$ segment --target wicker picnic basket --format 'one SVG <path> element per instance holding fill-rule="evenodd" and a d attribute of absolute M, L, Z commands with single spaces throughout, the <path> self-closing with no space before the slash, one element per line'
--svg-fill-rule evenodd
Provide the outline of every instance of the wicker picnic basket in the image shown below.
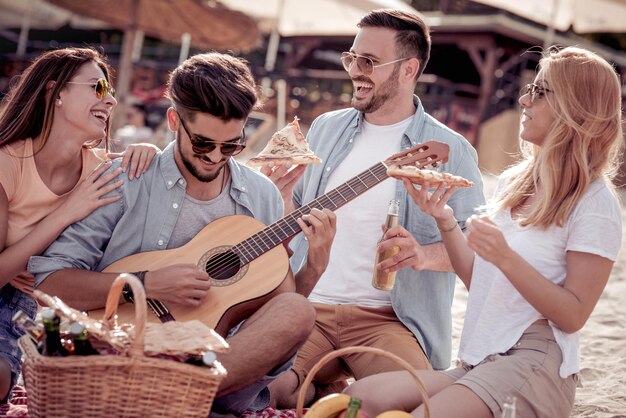
<path fill-rule="evenodd" d="M 316 373 L 330 361 L 334 359 L 348 354 L 361 353 L 371 353 L 385 357 L 393 361 L 408 371 L 416 382 L 418 390 L 422 396 L 423 400 L 425 418 L 430 418 L 430 410 L 429 397 L 426 389 L 413 367 L 406 361 L 394 354 L 378 348 L 362 346 L 354 346 L 340 349 L 331 352 L 327 354 L 318 361 L 310 371 L 307 376 L 300 389 L 296 407 L 297 418 L 302 418 L 303 414 L 303 407 L 307 389 L 313 380 Z"/>
<path fill-rule="evenodd" d="M 221 364 L 211 368 L 197 366 L 171 360 L 144 356 L 144 334 L 146 319 L 146 308 L 145 293 L 141 284 L 134 276 L 123 274 L 114 281 L 108 296 L 105 318 L 110 318 L 115 314 L 122 289 L 126 282 L 130 285 L 135 296 L 135 336 L 130 346 L 129 355 L 106 355 L 55 357 L 41 356 L 32 339 L 26 336 L 20 338 L 19 344 L 24 354 L 23 374 L 28 396 L 28 414 L 32 417 L 207 417 L 219 385 L 226 373 Z"/>

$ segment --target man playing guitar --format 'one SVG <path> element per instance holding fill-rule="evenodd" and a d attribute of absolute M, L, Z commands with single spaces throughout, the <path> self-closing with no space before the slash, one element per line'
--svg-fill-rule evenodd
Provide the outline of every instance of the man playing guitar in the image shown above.
<path fill-rule="evenodd" d="M 143 279 L 147 297 L 173 309 L 171 315 L 160 317 L 180 319 L 176 312 L 191 312 L 202 316 L 202 308 L 210 309 L 209 296 L 218 286 L 230 284 L 248 271 L 219 280 L 209 277 L 209 265 L 220 259 L 219 255 L 197 264 L 186 257 L 198 247 L 197 241 L 209 239 L 216 235 L 237 235 L 242 227 L 237 223 L 220 222 L 219 227 L 192 241 L 209 223 L 234 214 L 269 225 L 283 215 L 283 203 L 279 192 L 271 181 L 261 174 L 240 164 L 233 157 L 245 147 L 244 124 L 257 101 L 256 86 L 246 62 L 217 52 L 192 56 L 171 73 L 167 94 L 173 105 L 166 111 L 169 128 L 176 133 L 176 139 L 158 155 L 148 171 L 139 179 L 124 178 L 124 184 L 111 194 L 120 194 L 121 198 L 114 204 L 104 206 L 83 220 L 70 226 L 41 256 L 30 258 L 29 269 L 36 277 L 36 284 L 44 292 L 58 296 L 74 308 L 91 311 L 103 307 L 111 284 L 120 271 L 104 271 L 110 265 L 132 255 L 137 268 L 128 271 Z M 285 249 L 280 245 L 273 250 L 286 260 L 282 269 L 278 290 L 251 297 L 257 304 L 251 307 L 239 302 L 234 309 L 236 320 L 218 328 L 230 344 L 230 351 L 217 356 L 229 373 L 222 383 L 211 413 L 239 415 L 248 409 L 261 410 L 269 404 L 269 393 L 266 387 L 276 376 L 290 367 L 296 351 L 307 338 L 314 324 L 315 312 L 305 297 L 327 265 L 330 248 L 335 232 L 335 215 L 328 209 L 314 209 L 295 220 L 309 242 L 308 263 L 294 277 L 290 274 Z M 121 162 L 115 161 L 109 170 L 114 170 Z M 262 269 L 258 274 L 260 283 L 264 275 Z M 124 298 L 132 300 L 128 292 Z"/>

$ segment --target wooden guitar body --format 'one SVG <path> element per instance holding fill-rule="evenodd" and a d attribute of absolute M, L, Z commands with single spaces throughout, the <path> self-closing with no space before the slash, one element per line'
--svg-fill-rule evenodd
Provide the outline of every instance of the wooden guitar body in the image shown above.
<path fill-rule="evenodd" d="M 192 307 L 168 303 L 167 307 L 176 320 L 183 321 L 198 319 L 221 334 L 225 333 L 240 320 L 250 315 L 277 293 L 290 288 L 290 280 L 284 281 L 291 274 L 287 252 L 283 246 L 279 245 L 244 265 L 224 271 L 215 271 L 214 276 L 209 272 L 212 286 L 200 306 Z M 206 270 L 206 265 L 236 244 L 265 228 L 263 223 L 249 216 L 235 215 L 218 219 L 205 227 L 190 241 L 184 246 L 174 249 L 146 252 L 128 256 L 108 266 L 103 271 L 117 273 L 159 269 L 176 264 L 187 263 L 196 264 L 200 270 Z M 119 322 L 133 322 L 135 307 L 131 304 L 122 304 L 118 310 Z M 151 322 L 159 322 L 158 317 L 149 312 L 148 317 Z M 91 311 L 90 315 L 100 317 L 104 311 Z"/>
<path fill-rule="evenodd" d="M 196 307 L 183 306 L 170 303 L 166 306 L 161 302 L 149 299 L 148 304 L 158 315 L 147 315 L 153 322 L 173 320 L 185 321 L 198 319 L 222 335 L 242 319 L 248 317 L 276 294 L 285 291 L 295 291 L 295 283 L 290 269 L 287 251 L 282 244 L 302 231 L 296 220 L 315 208 L 335 210 L 389 177 L 386 170 L 389 164 L 403 165 L 412 164 L 419 168 L 437 165 L 448 160 L 449 145 L 433 141 L 428 141 L 376 164 L 334 189 L 295 210 L 283 218 L 266 227 L 263 223 L 250 217 L 238 215 L 221 218 L 206 226 L 189 242 L 181 248 L 135 254 L 117 261 L 102 271 L 112 273 L 152 271 L 177 264 L 188 263 L 197 265 L 199 270 L 208 272 L 212 285 L 204 300 Z M 120 322 L 132 322 L 134 315 L 134 306 L 125 303 L 117 309 Z M 102 311 L 91 311 L 100 318 L 104 315 Z"/>

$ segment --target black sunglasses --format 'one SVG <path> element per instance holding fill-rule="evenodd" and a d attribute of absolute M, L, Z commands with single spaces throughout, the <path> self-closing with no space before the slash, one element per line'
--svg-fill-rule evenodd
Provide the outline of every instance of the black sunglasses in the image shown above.
<path fill-rule="evenodd" d="M 247 144 L 241 142 L 231 143 L 227 142 L 223 143 L 217 143 L 211 140 L 203 139 L 202 140 L 194 139 L 196 135 L 191 134 L 179 113 L 177 112 L 181 124 L 191 143 L 193 152 L 197 154 L 204 154 L 209 153 L 216 149 L 219 145 L 220 151 L 224 156 L 234 156 L 242 152 L 246 145 Z M 242 141 L 245 141 L 245 129 L 242 132 Z"/>
<path fill-rule="evenodd" d="M 69 81 L 65 83 L 69 84 L 90 85 L 94 87 L 95 93 L 97 98 L 101 100 L 108 94 L 111 94 L 111 96 L 115 97 L 115 89 L 108 83 L 106 79 L 102 78 L 95 82 L 77 82 Z"/>

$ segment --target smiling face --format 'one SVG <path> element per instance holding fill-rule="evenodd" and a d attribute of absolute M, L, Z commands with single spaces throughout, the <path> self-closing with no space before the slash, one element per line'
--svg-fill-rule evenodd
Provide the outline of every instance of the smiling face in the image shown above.
<path fill-rule="evenodd" d="M 533 82 L 537 87 L 533 94 L 530 92 L 525 93 L 519 98 L 519 102 L 523 110 L 521 117 L 520 136 L 523 140 L 539 146 L 543 144 L 556 118 L 553 107 L 550 105 L 548 95 L 557 94 L 550 88 L 550 84 L 544 72 L 540 71 Z"/>
<path fill-rule="evenodd" d="M 96 80 L 106 78 L 102 70 L 95 62 L 88 62 L 80 67 L 76 73 L 63 88 L 59 94 L 60 103 L 55 99 L 55 118 L 59 118 L 67 128 L 73 132 L 72 136 L 76 136 L 83 141 L 99 140 L 106 135 L 107 122 L 117 101 L 110 93 L 100 99 L 96 96 L 95 89 Z"/>
<path fill-rule="evenodd" d="M 371 114 L 386 108 L 393 108 L 401 93 L 399 79 L 401 66 L 407 61 L 399 61 L 399 62 L 374 68 L 372 74 L 366 75 L 361 71 L 356 63 L 352 64 L 348 72 L 353 84 L 354 90 L 351 104 L 354 108 L 367 114 Z M 396 32 L 390 29 L 375 27 L 364 27 L 359 30 L 350 51 L 356 54 L 371 58 L 375 66 L 393 61 L 403 57 L 399 56 L 396 49 L 395 36 Z"/>
<path fill-rule="evenodd" d="M 211 141 L 215 143 L 239 143 L 243 141 L 243 130 L 246 120 L 234 119 L 225 121 L 207 113 L 195 112 L 194 117 L 184 119 L 185 128 L 180 121 L 178 113 L 171 107 L 168 111 L 168 121 L 171 130 L 177 132 L 176 141 L 177 151 L 175 155 L 176 162 L 184 176 L 189 180 L 187 173 L 201 182 L 207 183 L 211 182 L 217 178 L 230 157 L 222 154 L 220 146 L 207 153 L 199 154 L 193 151 L 191 140 Z"/>

